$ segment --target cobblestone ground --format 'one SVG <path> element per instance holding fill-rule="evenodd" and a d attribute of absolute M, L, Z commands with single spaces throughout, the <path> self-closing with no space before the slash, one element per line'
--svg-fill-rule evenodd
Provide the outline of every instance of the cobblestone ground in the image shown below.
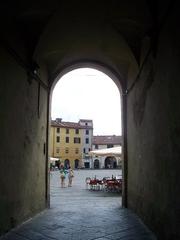
<path fill-rule="evenodd" d="M 110 177 L 120 175 L 122 174 L 121 170 L 75 170 L 74 173 L 75 177 L 73 179 L 73 186 L 69 188 L 67 185 L 68 179 L 66 179 L 66 188 L 60 188 L 60 182 L 59 173 L 57 172 L 52 172 L 51 179 L 51 207 L 53 208 L 60 207 L 67 208 L 75 206 L 82 208 L 83 207 L 90 209 L 92 204 L 93 206 L 97 205 L 97 201 L 99 203 L 98 207 L 101 207 L 106 205 L 107 203 L 109 207 L 112 206 L 121 207 L 121 195 L 118 193 L 108 193 L 100 191 L 91 191 L 86 189 L 85 179 L 88 177 L 94 178 L 96 175 L 96 178 L 102 179 L 104 177 Z"/>
<path fill-rule="evenodd" d="M 85 182 L 85 177 L 93 177 L 96 175 L 97 178 L 121 174 L 120 170 L 80 170 L 76 171 L 72 187 L 60 188 L 59 172 L 58 171 L 51 173 L 51 207 L 47 210 L 32 219 L 4 236 L 0 239 L 7 240 L 116 240 L 120 239 L 125 240 L 154 240 L 156 239 L 148 229 L 143 224 L 140 219 L 129 210 L 121 208 L 121 195 L 116 193 L 106 193 L 99 191 L 91 191 L 86 189 Z"/>

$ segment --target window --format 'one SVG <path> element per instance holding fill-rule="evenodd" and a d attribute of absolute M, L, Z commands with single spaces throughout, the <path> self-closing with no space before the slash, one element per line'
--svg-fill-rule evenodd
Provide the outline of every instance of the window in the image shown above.
<path fill-rule="evenodd" d="M 90 143 L 89 142 L 89 138 L 86 138 L 86 144 Z"/>
<path fill-rule="evenodd" d="M 69 137 L 66 137 L 66 143 L 69 143 Z"/>
<path fill-rule="evenodd" d="M 83 152 L 86 153 L 86 149 L 84 147 Z"/>
<path fill-rule="evenodd" d="M 59 153 L 60 152 L 60 148 L 56 148 L 56 153 Z"/>
<path fill-rule="evenodd" d="M 107 148 L 111 148 L 115 146 L 112 144 L 107 144 Z"/>
<path fill-rule="evenodd" d="M 56 130 L 57 133 L 60 133 L 60 129 L 59 126 Z"/>
<path fill-rule="evenodd" d="M 91 148 L 89 148 L 89 151 L 91 151 Z"/>
<path fill-rule="evenodd" d="M 58 135 L 56 138 L 56 142 L 60 142 L 60 137 Z"/>
<path fill-rule="evenodd" d="M 86 121 L 85 125 L 87 126 L 88 124 Z"/>
<path fill-rule="evenodd" d="M 69 134 L 69 129 L 66 129 L 66 134 Z"/>
<path fill-rule="evenodd" d="M 69 148 L 65 148 L 65 153 L 69 153 Z"/>
<path fill-rule="evenodd" d="M 79 129 L 75 129 L 75 133 L 78 134 L 79 134 Z"/>
<path fill-rule="evenodd" d="M 74 143 L 80 143 L 81 141 L 79 137 L 75 137 L 74 139 Z"/>
<path fill-rule="evenodd" d="M 79 149 L 77 147 L 75 150 L 76 155 L 77 154 L 79 153 Z"/>
<path fill-rule="evenodd" d="M 89 130 L 86 130 L 86 135 L 89 135 Z"/>
<path fill-rule="evenodd" d="M 95 145 L 95 149 L 98 149 L 98 145 L 96 143 Z"/>

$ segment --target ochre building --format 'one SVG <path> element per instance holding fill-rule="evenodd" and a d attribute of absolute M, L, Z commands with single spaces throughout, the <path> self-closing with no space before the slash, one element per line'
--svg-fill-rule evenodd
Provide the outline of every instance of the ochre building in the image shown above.
<path fill-rule="evenodd" d="M 80 168 L 84 167 L 84 164 L 83 155 L 85 147 L 84 145 L 87 140 L 89 135 L 89 139 L 88 142 L 92 142 L 92 136 L 91 132 L 93 131 L 93 127 L 92 120 L 88 120 L 80 119 L 78 123 L 74 122 L 65 122 L 60 118 L 55 119 L 57 120 L 52 120 L 51 122 L 50 143 L 50 156 L 59 159 L 61 164 L 64 164 L 65 167 L 71 166 L 73 168 Z M 90 150 L 92 146 L 90 146 L 88 150 Z M 86 132 L 86 136 L 85 137 L 84 132 Z"/>

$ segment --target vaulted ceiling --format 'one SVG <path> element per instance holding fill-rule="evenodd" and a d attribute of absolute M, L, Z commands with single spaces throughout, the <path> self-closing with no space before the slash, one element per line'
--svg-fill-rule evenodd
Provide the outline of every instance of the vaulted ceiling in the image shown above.
<path fill-rule="evenodd" d="M 53 0 L 45 2 L 41 0 L 21 1 L 14 1 L 12 2 L 8 0 L 1 5 L 1 27 L 3 34 L 2 40 L 4 44 L 17 52 L 27 61 L 32 61 L 32 59 L 38 63 L 43 61 L 46 65 L 50 76 L 54 76 L 62 61 L 65 64 L 73 60 L 90 59 L 102 60 L 108 63 L 112 61 L 117 63 L 121 66 L 122 74 L 125 74 L 130 61 L 136 61 L 138 66 L 140 59 L 140 53 L 142 41 L 144 37 L 151 34 L 156 14 L 156 4 L 152 1 L 139 0 L 133 1 L 132 0 L 120 1 L 115 0 L 109 1 L 82 1 L 80 0 L 71 2 L 63 0 L 59 1 Z"/>

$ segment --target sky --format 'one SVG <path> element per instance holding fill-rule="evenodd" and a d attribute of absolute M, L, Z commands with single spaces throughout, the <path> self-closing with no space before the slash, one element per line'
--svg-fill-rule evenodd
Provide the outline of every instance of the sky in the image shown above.
<path fill-rule="evenodd" d="M 57 118 L 62 118 L 62 121 L 78 122 L 80 118 L 81 119 L 89 119 L 93 120 L 93 135 L 121 135 L 121 110 L 120 93 L 116 85 L 113 80 L 103 73 L 97 70 L 88 68 L 80 68 L 69 72 L 61 77 L 54 88 L 52 96 L 51 117 L 53 120 Z"/>

